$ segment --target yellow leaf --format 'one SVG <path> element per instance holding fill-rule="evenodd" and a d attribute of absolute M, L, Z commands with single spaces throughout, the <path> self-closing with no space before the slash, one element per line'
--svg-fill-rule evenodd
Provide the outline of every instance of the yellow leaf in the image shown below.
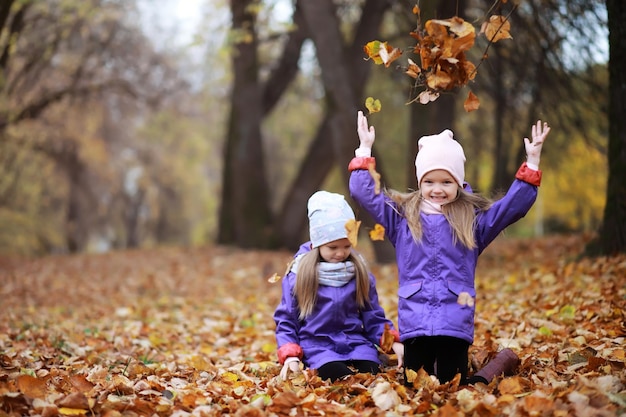
<path fill-rule="evenodd" d="M 385 229 L 382 225 L 376 223 L 373 229 L 369 231 L 369 236 L 372 241 L 384 241 Z"/>
<path fill-rule="evenodd" d="M 383 61 L 378 53 L 382 49 L 386 50 L 385 43 L 375 40 L 367 43 L 363 48 L 364 51 L 368 57 L 368 58 L 373 60 L 375 64 L 379 65 L 383 63 Z"/>
<path fill-rule="evenodd" d="M 232 372 L 225 372 L 225 373 L 221 375 L 222 379 L 223 379 L 230 382 L 235 382 L 239 380 L 239 376 L 236 374 Z"/>
<path fill-rule="evenodd" d="M 273 283 L 277 282 L 282 278 L 278 273 L 274 273 L 268 280 L 269 283 Z"/>
<path fill-rule="evenodd" d="M 574 319 L 575 317 L 575 311 L 576 311 L 575 307 L 574 307 L 570 305 L 564 305 L 559 311 L 559 315 L 562 320 L 569 321 Z"/>
<path fill-rule="evenodd" d="M 351 219 L 346 222 L 345 226 L 346 232 L 347 230 L 348 237 L 347 237 L 353 247 L 357 247 L 358 237 L 358 233 L 361 222 L 362 221 L 357 221 L 353 219 Z"/>
<path fill-rule="evenodd" d="M 382 107 L 382 105 L 379 99 L 375 99 L 371 97 L 367 97 L 366 102 L 365 100 L 365 105 L 368 110 L 370 114 L 380 112 Z"/>
<path fill-rule="evenodd" d="M 69 408 L 66 407 L 62 407 L 58 409 L 59 414 L 65 416 L 71 416 L 86 415 L 88 411 L 88 410 Z"/>
<path fill-rule="evenodd" d="M 266 343 L 261 347 L 262 351 L 266 353 L 270 353 L 274 352 L 277 348 L 276 343 Z"/>

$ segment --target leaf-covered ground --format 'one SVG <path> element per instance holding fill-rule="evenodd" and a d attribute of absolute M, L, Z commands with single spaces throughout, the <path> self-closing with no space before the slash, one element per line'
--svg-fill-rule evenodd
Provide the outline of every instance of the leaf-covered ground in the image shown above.
<path fill-rule="evenodd" d="M 390 416 L 626 416 L 625 324 L 626 304 L 626 257 L 577 260 L 585 242 L 581 236 L 523 240 L 498 239 L 481 258 L 477 279 L 477 319 L 475 344 L 470 349 L 472 370 L 482 365 L 502 347 L 512 347 L 523 360 L 516 375 L 496 378 L 491 384 L 465 387 L 452 384 L 441 385 L 422 374 L 411 389 L 403 385 L 392 356 L 386 372 L 376 376 L 358 375 L 334 384 L 326 383 L 310 372 L 282 382 L 275 354 L 272 313 L 280 298 L 280 284 L 267 282 L 270 275 L 283 273 L 291 253 L 245 251 L 222 247 L 189 250 L 167 249 L 90 255 L 49 257 L 32 261 L 0 260 L 0 416 L 42 415 L 145 416 L 285 416 L 289 415 Z M 395 266 L 374 266 L 381 300 L 391 319 L 396 322 L 396 289 Z"/>

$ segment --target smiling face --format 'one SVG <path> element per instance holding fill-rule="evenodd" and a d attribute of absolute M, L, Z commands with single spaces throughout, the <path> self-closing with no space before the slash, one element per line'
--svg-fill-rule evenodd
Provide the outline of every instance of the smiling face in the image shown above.
<path fill-rule="evenodd" d="M 448 203 L 454 200 L 457 196 L 459 186 L 452 175 L 446 170 L 437 169 L 429 172 L 424 175 L 421 182 L 420 187 L 421 196 L 428 201 L 440 205 Z"/>
<path fill-rule="evenodd" d="M 319 247 L 320 255 L 325 262 L 333 263 L 337 263 L 345 261 L 351 253 L 351 245 L 350 241 L 346 238 L 342 238 L 325 244 Z"/>

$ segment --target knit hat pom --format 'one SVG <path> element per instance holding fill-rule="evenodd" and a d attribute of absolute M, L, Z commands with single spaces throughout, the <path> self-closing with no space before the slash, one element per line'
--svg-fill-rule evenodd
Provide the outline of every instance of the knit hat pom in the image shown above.
<path fill-rule="evenodd" d="M 317 247 L 336 240 L 349 237 L 345 226 L 348 220 L 354 220 L 355 216 L 353 211 L 346 201 L 343 195 L 324 191 L 318 191 L 312 195 L 308 201 L 308 211 L 310 234 L 310 238 L 313 248 Z"/>
<path fill-rule="evenodd" d="M 460 187 L 463 187 L 464 179 L 464 164 L 466 160 L 462 146 L 453 138 L 453 132 L 447 129 L 439 134 L 426 136 L 421 137 L 418 142 L 418 152 L 415 160 L 416 174 L 419 186 L 424 175 L 433 170 L 442 169 L 450 173 Z"/>

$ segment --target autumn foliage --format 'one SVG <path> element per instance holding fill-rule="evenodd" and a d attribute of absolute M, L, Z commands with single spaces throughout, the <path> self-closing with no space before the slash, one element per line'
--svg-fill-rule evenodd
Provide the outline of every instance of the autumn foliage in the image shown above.
<path fill-rule="evenodd" d="M 292 253 L 249 251 L 220 247 L 189 250 L 175 248 L 96 255 L 56 256 L 27 261 L 0 259 L 0 416 L 289 416 L 392 416 L 617 416 L 626 412 L 625 327 L 626 257 L 577 259 L 587 239 L 581 236 L 525 240 L 498 239 L 481 257 L 477 278 L 477 302 L 476 339 L 470 350 L 471 373 L 480 368 L 501 348 L 510 347 L 522 360 L 514 376 L 498 376 L 489 385 L 459 386 L 456 380 L 444 385 L 422 372 L 415 373 L 412 387 L 403 386 L 393 355 L 380 375 L 357 375 L 336 383 L 323 382 L 310 370 L 283 382 L 279 377 L 272 315 L 280 297 L 280 283 L 267 281 L 274 274 L 282 275 Z M 395 265 L 373 265 L 381 303 L 396 323 L 397 286 Z M 359 246 L 370 259 L 365 243 Z"/>
<path fill-rule="evenodd" d="M 417 42 L 411 50 L 405 51 L 378 40 L 372 41 L 364 46 L 364 53 L 376 64 L 382 64 L 387 67 L 404 55 L 412 54 L 413 58 L 408 57 L 406 64 L 399 66 L 406 74 L 415 80 L 415 89 L 424 88 L 412 101 L 419 101 L 422 105 L 437 100 L 441 92 L 455 90 L 466 85 L 476 77 L 477 66 L 467 59 L 466 53 L 475 46 L 476 30 L 472 24 L 457 16 L 447 19 L 433 19 L 426 21 L 422 28 L 420 16 L 421 12 L 419 6 L 414 6 L 413 12 L 417 17 L 417 28 L 409 34 Z M 511 39 L 510 30 L 510 23 L 505 16 L 492 15 L 481 26 L 479 34 L 483 34 L 490 44 L 505 39 Z M 465 110 L 469 112 L 478 109 L 480 102 L 477 96 L 470 91 L 464 105 Z"/>

